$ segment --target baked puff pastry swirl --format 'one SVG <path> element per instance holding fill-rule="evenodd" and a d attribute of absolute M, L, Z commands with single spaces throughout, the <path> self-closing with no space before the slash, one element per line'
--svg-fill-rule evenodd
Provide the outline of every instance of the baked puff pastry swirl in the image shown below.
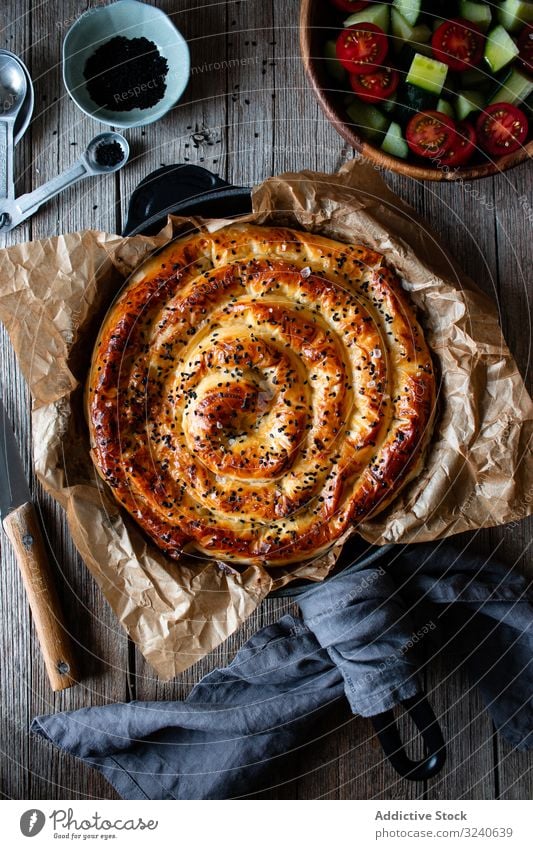
<path fill-rule="evenodd" d="M 184 549 L 217 559 L 277 566 L 310 559 L 330 547 L 343 533 L 384 508 L 420 469 L 430 435 L 435 403 L 435 380 L 430 355 L 412 308 L 395 274 L 387 268 L 381 255 L 363 246 L 341 244 L 318 235 L 283 228 L 231 224 L 213 234 L 203 231 L 172 242 L 134 274 L 105 319 L 93 357 L 87 396 L 92 453 L 96 467 L 118 500 L 162 549 L 177 558 Z"/>

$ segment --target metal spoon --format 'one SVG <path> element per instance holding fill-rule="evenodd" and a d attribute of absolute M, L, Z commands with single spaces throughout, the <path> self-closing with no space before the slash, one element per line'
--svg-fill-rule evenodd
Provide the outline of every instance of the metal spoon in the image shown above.
<path fill-rule="evenodd" d="M 0 197 L 14 199 L 13 162 L 13 152 L 14 144 L 13 140 L 15 120 L 23 104 L 27 90 L 27 78 L 23 67 L 15 57 L 0 54 Z"/>
<path fill-rule="evenodd" d="M 16 146 L 20 141 L 28 128 L 32 117 L 34 106 L 34 92 L 32 79 L 26 66 L 22 60 L 15 54 L 4 48 L 0 48 L 0 56 L 9 56 L 16 59 L 24 70 L 27 82 L 27 91 L 19 113 L 16 118 L 14 126 L 14 145 Z"/>
<path fill-rule="evenodd" d="M 75 164 L 37 189 L 14 199 L 0 200 L 0 231 L 7 232 L 13 229 L 36 212 L 40 206 L 67 188 L 87 177 L 112 173 L 120 169 L 127 162 L 129 155 L 129 146 L 127 140 L 120 134 L 113 132 L 104 132 L 93 138 L 89 143 L 85 151 Z M 101 157 L 102 146 L 114 141 L 120 145 L 122 156 L 120 161 L 110 164 L 103 164 Z"/>

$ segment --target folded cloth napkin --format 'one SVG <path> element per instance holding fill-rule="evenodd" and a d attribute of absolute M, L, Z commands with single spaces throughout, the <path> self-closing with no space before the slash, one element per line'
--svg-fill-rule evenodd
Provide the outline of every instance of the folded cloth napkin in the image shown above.
<path fill-rule="evenodd" d="M 429 659 L 441 651 L 465 665 L 480 688 L 487 708 L 501 734 L 517 748 L 533 747 L 533 593 L 526 579 L 497 562 L 440 544 L 365 548 L 345 570 L 298 596 L 301 617 L 285 616 L 273 625 L 260 630 L 244 645 L 227 668 L 215 670 L 200 681 L 185 701 L 115 704 L 34 718 L 31 729 L 102 772 L 124 799 L 226 799 L 251 795 L 267 787 L 272 775 L 283 781 L 300 750 L 325 730 L 325 722 L 333 704 L 346 697 L 353 712 L 371 717 L 420 692 L 419 671 L 424 665 L 420 645 Z"/>

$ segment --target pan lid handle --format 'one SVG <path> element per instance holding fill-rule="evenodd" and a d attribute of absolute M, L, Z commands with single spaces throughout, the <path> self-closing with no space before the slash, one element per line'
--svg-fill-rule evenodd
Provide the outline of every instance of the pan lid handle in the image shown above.
<path fill-rule="evenodd" d="M 181 204 L 198 199 L 207 194 L 232 187 L 229 183 L 201 166 L 186 164 L 172 164 L 160 168 L 147 175 L 138 185 L 131 196 L 126 225 L 122 234 L 129 235 L 138 230 L 146 221 L 156 219 L 159 213 L 164 214 L 168 210 Z"/>

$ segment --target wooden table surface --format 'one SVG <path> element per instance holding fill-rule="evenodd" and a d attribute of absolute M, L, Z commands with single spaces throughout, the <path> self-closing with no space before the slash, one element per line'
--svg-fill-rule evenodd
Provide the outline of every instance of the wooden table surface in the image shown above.
<path fill-rule="evenodd" d="M 303 76 L 298 47 L 298 5 L 295 0 L 209 0 L 159 0 L 155 4 L 169 13 L 190 44 L 193 75 L 183 101 L 161 123 L 127 133 L 133 152 L 132 161 L 118 176 L 93 180 L 58 197 L 6 239 L 9 244 L 92 227 L 120 233 L 131 193 L 141 178 L 162 164 L 196 162 L 240 185 L 254 184 L 271 175 L 302 168 L 333 171 L 354 154 L 325 120 Z M 34 715 L 121 700 L 183 698 L 204 672 L 229 661 L 245 638 L 287 609 L 288 601 L 268 600 L 225 645 L 170 684 L 162 685 L 123 632 L 72 545 L 62 512 L 32 479 L 32 490 L 40 506 L 56 561 L 57 578 L 72 633 L 78 643 L 83 679 L 80 685 L 54 696 L 48 685 L 21 582 L 6 538 L 2 536 L 0 649 L 1 665 L 1 794 L 13 799 L 118 798 L 100 775 L 28 734 L 28 724 Z M 267 795 L 274 798 L 383 799 L 531 798 L 533 789 L 533 756 L 513 751 L 494 732 L 475 687 L 454 670 L 438 664 L 427 673 L 426 686 L 449 743 L 449 758 L 444 772 L 425 787 L 400 780 L 382 756 L 369 722 L 339 709 L 334 732 L 320 740 L 298 765 L 299 778 L 288 783 L 282 774 Z M 460 186 L 424 183 L 388 175 L 390 185 L 425 216 L 476 282 L 499 304 L 504 332 L 524 377 L 529 368 L 531 351 L 531 312 L 528 295 L 533 257 L 530 168 L 528 163 L 496 178 Z M 15 51 L 29 66 L 37 91 L 34 121 L 16 153 L 17 192 L 30 191 L 73 161 L 99 126 L 79 112 L 64 91 L 61 76 L 61 44 L 69 26 L 87 6 L 86 0 L 3 0 L 0 12 L 1 45 Z M 30 477 L 30 399 L 3 329 L 0 354 L 3 398 L 24 451 L 26 468 Z M 471 545 L 483 552 L 497 551 L 502 558 L 527 570 L 531 525 L 530 521 L 473 534 Z"/>

